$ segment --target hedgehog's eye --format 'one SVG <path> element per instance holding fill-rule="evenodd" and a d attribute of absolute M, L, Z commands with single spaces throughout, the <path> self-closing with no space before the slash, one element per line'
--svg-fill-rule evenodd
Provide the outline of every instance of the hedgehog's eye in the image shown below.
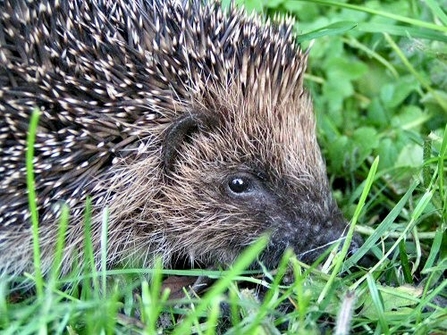
<path fill-rule="evenodd" d="M 248 191 L 250 185 L 245 178 L 236 177 L 231 179 L 230 178 L 229 185 L 230 190 L 234 192 L 235 193 L 240 193 L 247 192 L 247 189 Z"/>
<path fill-rule="evenodd" d="M 230 192 L 237 195 L 250 192 L 253 190 L 253 184 L 249 177 L 243 176 L 232 176 L 228 181 L 228 188 Z"/>

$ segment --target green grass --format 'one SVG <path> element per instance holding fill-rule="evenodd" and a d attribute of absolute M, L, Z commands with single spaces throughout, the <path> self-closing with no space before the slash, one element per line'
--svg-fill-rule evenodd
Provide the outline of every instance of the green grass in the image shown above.
<path fill-rule="evenodd" d="M 346 217 L 352 221 L 349 239 L 355 229 L 364 235 L 365 243 L 359 252 L 345 260 L 346 246 L 328 261 L 310 267 L 301 263 L 291 254 L 287 254 L 275 274 L 266 272 L 260 277 L 242 271 L 256 256 L 264 242 L 253 245 L 228 271 L 135 269 L 96 272 L 91 247 L 86 245 L 87 264 L 80 274 L 57 279 L 57 267 L 46 283 L 37 270 L 35 276 L 36 294 L 15 299 L 5 283 L 0 283 L 0 333 L 5 334 L 165 334 L 213 334 L 224 329 L 229 334 L 348 334 L 441 334 L 447 332 L 446 292 L 447 246 L 447 197 L 446 190 L 447 112 L 447 4 L 445 0 L 344 1 L 247 1 L 246 6 L 272 16 L 276 13 L 291 13 L 297 17 L 296 31 L 305 48 L 314 37 L 305 84 L 312 94 L 318 119 L 318 133 L 335 196 Z M 179 300 L 168 300 L 164 276 L 203 276 L 217 280 L 200 298 L 188 292 Z M 378 258 L 372 268 L 364 270 L 353 267 L 368 250 Z M 61 224 L 56 258 L 60 260 L 66 217 Z M 86 235 L 90 224 L 89 210 L 86 210 Z M 262 300 L 250 285 L 256 285 L 263 294 Z M 68 282 L 81 283 L 68 289 L 61 289 Z M 38 247 L 36 246 L 36 269 L 39 269 Z M 286 270 L 293 271 L 293 282 Z M 219 317 L 224 308 L 226 318 Z"/>

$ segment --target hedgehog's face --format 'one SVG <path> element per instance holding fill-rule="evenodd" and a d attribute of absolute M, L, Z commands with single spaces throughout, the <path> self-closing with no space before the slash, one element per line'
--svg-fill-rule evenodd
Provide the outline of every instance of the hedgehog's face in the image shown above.
<path fill-rule="evenodd" d="M 223 178 L 217 180 L 221 185 L 221 195 L 227 203 L 237 208 L 239 222 L 244 223 L 244 234 L 253 230 L 253 236 L 266 231 L 270 234 L 270 242 L 259 259 L 268 266 L 276 266 L 286 248 L 292 248 L 297 255 L 302 261 L 311 262 L 317 258 L 327 247 L 340 240 L 345 232 L 346 226 L 346 221 L 328 193 L 324 194 L 312 193 L 311 188 L 305 188 L 301 182 L 298 186 L 295 180 L 286 176 L 280 177 L 273 175 L 268 172 L 261 172 L 253 170 L 247 171 L 244 165 L 240 170 L 230 172 Z"/>
<path fill-rule="evenodd" d="M 190 255 L 191 260 L 198 260 L 207 264 L 230 263 L 243 249 L 265 233 L 270 234 L 270 243 L 259 259 L 270 267 L 276 266 L 286 248 L 292 248 L 301 260 L 311 262 L 329 246 L 342 238 L 346 229 L 346 222 L 332 198 L 328 186 L 325 170 L 313 129 L 307 129 L 305 135 L 299 128 L 307 125 L 301 119 L 291 123 L 293 129 L 284 128 L 284 123 L 267 128 L 255 127 L 231 120 L 220 121 L 204 115 L 192 114 L 180 119 L 168 130 L 165 139 L 165 164 L 168 180 L 164 188 L 164 199 L 167 210 L 163 221 L 167 223 L 166 230 L 173 239 L 172 244 L 178 246 L 177 253 Z"/>

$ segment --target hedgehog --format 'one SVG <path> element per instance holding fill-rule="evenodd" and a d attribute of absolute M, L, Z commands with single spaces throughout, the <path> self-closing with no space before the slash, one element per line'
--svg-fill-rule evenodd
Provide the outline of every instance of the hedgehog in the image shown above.
<path fill-rule="evenodd" d="M 101 249 L 101 223 L 107 211 L 107 267 L 151 267 L 158 256 L 166 267 L 193 266 L 214 267 L 230 265 L 244 249 L 266 233 L 269 237 L 268 245 L 258 258 L 266 267 L 275 267 L 286 249 L 291 247 L 302 262 L 311 262 L 328 247 L 344 238 L 347 223 L 331 194 L 325 166 L 317 140 L 312 102 L 302 85 L 308 53 L 300 48 L 293 34 L 293 20 L 287 17 L 271 21 L 232 5 L 224 9 L 217 1 L 184 0 L 68 0 L 8 0 L 0 2 L 0 273 L 11 275 L 34 271 L 30 212 L 27 195 L 25 157 L 31 113 L 37 108 L 40 114 L 35 142 L 33 160 L 42 270 L 46 274 L 51 267 L 62 207 L 67 204 L 70 213 L 60 272 L 67 273 L 83 260 L 85 216 L 91 215 L 91 241 L 98 269 Z M 86 214 L 87 198 L 91 204 L 90 213 Z"/>

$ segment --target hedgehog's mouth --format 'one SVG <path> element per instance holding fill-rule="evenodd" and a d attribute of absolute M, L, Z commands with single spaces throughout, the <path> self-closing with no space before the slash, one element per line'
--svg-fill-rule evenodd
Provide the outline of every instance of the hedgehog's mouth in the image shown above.
<path fill-rule="evenodd" d="M 258 261 L 253 263 L 250 267 L 250 269 L 257 269 L 260 267 L 260 263 L 269 270 L 277 268 L 281 261 L 287 249 L 291 249 L 300 261 L 307 264 L 311 264 L 316 261 L 321 257 L 324 259 L 326 254 L 334 247 L 336 243 L 341 242 L 338 248 L 341 248 L 343 244 L 344 236 L 323 245 L 312 247 L 306 250 L 297 250 L 290 244 L 283 241 L 279 243 L 272 240 L 263 252 L 258 256 Z M 355 253 L 363 243 L 362 238 L 356 234 L 353 239 L 349 248 L 348 255 L 349 256 Z M 371 259 L 366 256 L 360 260 L 359 265 L 369 267 L 371 263 Z"/>
<path fill-rule="evenodd" d="M 311 264 L 316 261 L 327 253 L 338 244 L 340 249 L 342 247 L 345 239 L 345 235 L 348 227 L 346 221 L 341 222 L 337 222 L 334 226 L 331 224 L 316 231 L 312 232 L 307 231 L 307 233 L 299 232 L 292 234 L 288 231 L 283 229 L 277 229 L 271 236 L 270 241 L 265 250 L 259 256 L 259 260 L 267 269 L 273 269 L 278 266 L 286 250 L 291 249 L 299 260 L 304 263 Z M 351 242 L 348 253 L 349 256 L 355 253 L 363 243 L 362 239 L 359 235 L 355 234 Z M 256 267 L 254 264 L 252 267 Z"/>

